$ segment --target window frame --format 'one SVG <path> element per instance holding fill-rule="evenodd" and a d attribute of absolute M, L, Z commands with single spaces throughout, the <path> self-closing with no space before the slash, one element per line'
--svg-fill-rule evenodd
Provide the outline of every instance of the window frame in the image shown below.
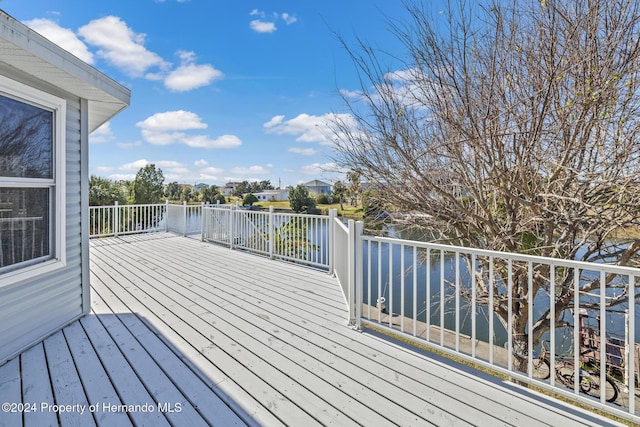
<path fill-rule="evenodd" d="M 17 188 L 50 188 L 50 211 L 49 228 L 50 250 L 49 259 L 40 262 L 32 263 L 25 261 L 22 267 L 19 262 L 16 269 L 0 273 L 0 288 L 20 281 L 29 280 L 45 274 L 52 273 L 67 266 L 66 251 L 66 112 L 67 103 L 65 99 L 59 97 L 0 75 L 0 96 L 11 98 L 52 112 L 53 116 L 52 148 L 53 164 L 53 179 L 35 178 L 0 177 L 0 187 Z"/>

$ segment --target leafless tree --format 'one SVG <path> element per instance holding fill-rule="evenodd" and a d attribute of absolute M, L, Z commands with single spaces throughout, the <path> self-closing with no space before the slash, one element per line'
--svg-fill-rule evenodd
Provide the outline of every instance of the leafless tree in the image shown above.
<path fill-rule="evenodd" d="M 357 96 L 344 95 L 354 120 L 335 121 L 337 164 L 358 170 L 377 189 L 374 193 L 381 203 L 408 214 L 408 225 L 422 228 L 443 241 L 487 249 L 638 266 L 640 206 L 640 118 L 638 89 L 640 64 L 640 3 L 635 0 L 522 0 L 486 2 L 482 5 L 452 0 L 446 10 L 433 14 L 428 3 L 405 2 L 409 21 L 389 21 L 389 26 L 406 49 L 405 56 L 380 52 L 361 40 L 356 47 L 343 42 L 358 69 L 361 85 Z M 528 334 L 526 319 L 534 301 L 528 301 L 527 270 L 514 264 L 512 332 L 515 340 Z M 555 302 L 556 320 L 573 302 L 572 271 L 558 272 Z M 508 322 L 507 291 L 496 288 L 493 294 L 496 313 L 506 328 Z M 490 282 L 486 269 L 478 268 L 477 301 L 488 302 Z M 551 326 L 549 310 L 536 317 L 532 332 L 535 343 Z M 549 285 L 549 269 L 540 265 L 535 271 L 533 296 Z M 599 280 L 581 281 L 581 292 L 599 288 Z M 613 306 L 629 298 L 624 291 L 609 302 Z M 395 69 L 386 69 L 384 63 L 396 63 L 400 59 L 404 65 Z M 507 269 L 496 264 L 496 275 Z"/>

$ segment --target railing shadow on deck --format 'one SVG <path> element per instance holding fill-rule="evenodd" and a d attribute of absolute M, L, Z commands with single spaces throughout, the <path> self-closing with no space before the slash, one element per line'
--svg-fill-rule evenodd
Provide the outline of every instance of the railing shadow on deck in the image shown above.
<path fill-rule="evenodd" d="M 533 401 L 545 406 L 554 408 L 562 412 L 603 427 L 618 426 L 617 422 L 608 422 L 600 416 L 589 412 L 593 409 L 589 408 L 587 413 L 583 411 L 570 400 L 563 401 L 529 388 L 525 385 L 519 385 L 503 375 L 499 376 L 494 372 L 484 370 L 480 367 L 461 360 L 454 360 L 451 355 L 439 354 L 436 349 L 429 349 L 414 342 L 408 342 L 400 336 L 374 329 L 365 326 L 362 332 L 377 339 L 410 351 L 420 356 L 427 358 L 432 362 L 438 363 L 450 370 L 462 373 L 486 384 L 492 384 L 496 389 L 507 390 L 527 400 Z"/>

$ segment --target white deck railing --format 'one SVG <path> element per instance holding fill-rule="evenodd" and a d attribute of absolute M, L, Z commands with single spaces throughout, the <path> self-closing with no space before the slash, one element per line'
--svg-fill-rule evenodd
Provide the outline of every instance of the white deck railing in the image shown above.
<path fill-rule="evenodd" d="M 490 368 L 516 379 L 558 393 L 640 423 L 634 396 L 637 390 L 640 348 L 636 340 L 636 315 L 635 298 L 640 269 L 603 264 L 589 263 L 363 235 L 361 222 L 348 221 L 346 226 L 332 209 L 329 216 L 288 214 L 241 209 L 237 206 L 195 206 L 163 204 L 125 207 L 91 207 L 92 237 L 151 231 L 172 231 L 184 234 L 200 231 L 202 240 L 270 257 L 326 269 L 339 280 L 348 308 L 349 323 L 359 329 L 363 323 L 398 333 L 409 339 Z M 585 386 L 579 373 L 586 362 L 598 372 L 600 384 L 605 384 L 609 374 L 615 377 L 620 396 L 615 403 L 608 403 L 604 392 L 597 399 L 580 391 Z M 534 362 L 543 341 L 548 342 L 548 362 L 551 367 L 564 366 L 559 374 L 567 375 L 567 367 L 572 368 L 570 383 L 555 375 L 553 367 L 547 379 L 538 379 Z M 540 322 L 548 324 L 544 333 L 538 333 Z M 513 330 L 520 330 L 525 336 L 515 336 Z M 514 322 L 525 322 L 517 329 Z M 559 310 L 562 305 L 572 309 Z"/>
<path fill-rule="evenodd" d="M 89 206 L 89 233 L 90 237 L 101 237 L 114 236 L 146 232 L 167 231 L 165 219 L 169 204 L 163 204 L 125 205 L 119 205 L 117 201 L 113 206 Z"/>
<path fill-rule="evenodd" d="M 202 240 L 227 245 L 233 249 L 240 249 L 280 259 L 321 268 L 330 269 L 329 245 L 329 226 L 332 216 L 277 213 L 271 208 L 268 212 L 264 212 L 242 209 L 238 207 L 224 208 L 217 206 L 205 206 L 202 210 Z"/>

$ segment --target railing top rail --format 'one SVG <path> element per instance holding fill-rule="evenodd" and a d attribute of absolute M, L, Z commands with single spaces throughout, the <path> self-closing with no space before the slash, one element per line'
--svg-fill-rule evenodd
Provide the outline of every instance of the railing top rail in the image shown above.
<path fill-rule="evenodd" d="M 449 252 L 461 252 L 473 255 L 488 256 L 509 259 L 517 261 L 557 265 L 576 268 L 586 270 L 605 270 L 609 272 L 617 274 L 632 275 L 640 277 L 640 268 L 622 266 L 611 264 L 569 260 L 558 258 L 547 257 L 509 252 L 496 251 L 436 243 L 424 242 L 400 239 L 399 238 L 362 235 L 363 240 L 377 241 L 395 244 L 420 247 L 427 249 L 432 249 L 441 250 Z"/>
<path fill-rule="evenodd" d="M 229 207 L 222 207 L 225 206 L 231 206 L 235 210 L 256 213 L 263 213 L 267 214 L 270 212 L 267 210 L 253 210 L 243 209 L 242 207 L 236 208 L 235 205 L 223 205 L 219 206 L 215 205 L 205 205 L 203 209 L 212 210 L 229 210 Z M 315 214 L 306 214 L 286 212 L 281 212 L 273 211 L 274 215 L 284 215 L 292 217 L 308 218 L 319 219 L 326 219 L 331 218 L 327 215 Z"/>
<path fill-rule="evenodd" d="M 279 215 L 285 215 L 295 217 L 305 218 L 324 219 L 328 219 L 329 217 L 328 215 L 310 214 L 293 213 L 285 212 L 274 212 L 274 214 Z"/>
<path fill-rule="evenodd" d="M 164 207 L 166 203 L 154 203 L 150 204 L 125 204 L 111 205 L 89 206 L 90 209 L 111 208 L 116 207 L 116 206 L 121 208 L 128 207 Z"/>

